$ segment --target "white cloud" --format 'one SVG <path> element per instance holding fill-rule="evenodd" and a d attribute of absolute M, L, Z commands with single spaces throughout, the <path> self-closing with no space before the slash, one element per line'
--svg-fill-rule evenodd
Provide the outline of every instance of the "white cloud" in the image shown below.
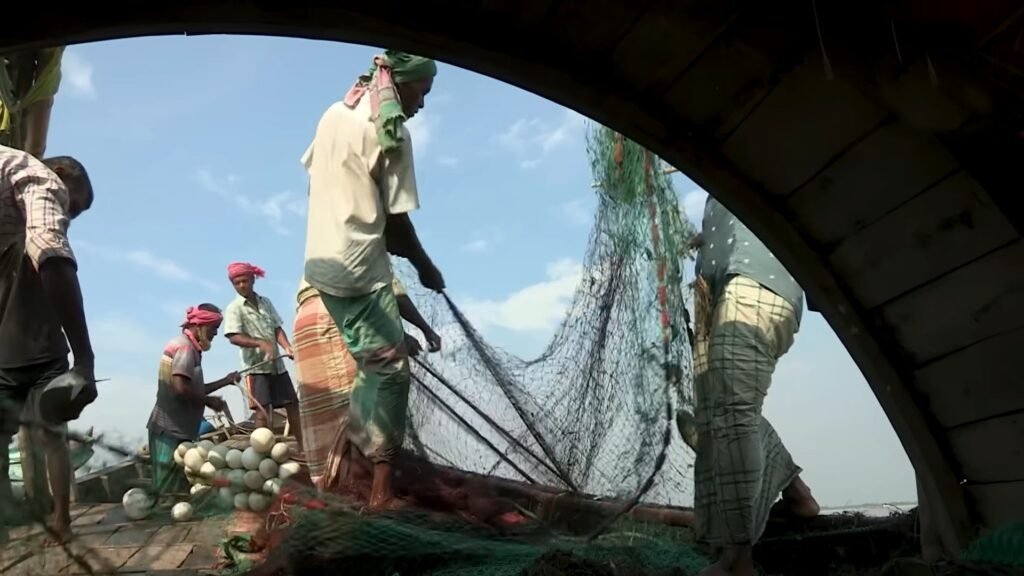
<path fill-rule="evenodd" d="M 477 233 L 472 237 L 473 239 L 464 244 L 461 248 L 463 251 L 471 253 L 484 253 L 500 242 L 502 238 L 500 231 L 496 227 L 489 230 L 481 231 Z"/>
<path fill-rule="evenodd" d="M 594 211 L 591 202 L 591 198 L 579 198 L 562 204 L 561 209 L 563 214 L 569 222 L 576 225 L 585 226 L 591 224 L 594 218 Z"/>
<path fill-rule="evenodd" d="M 287 191 L 276 194 L 266 198 L 252 198 L 236 191 L 241 179 L 236 175 L 228 174 L 222 183 L 206 169 L 199 171 L 197 176 L 200 183 L 207 191 L 214 193 L 233 203 L 246 212 L 264 218 L 272 230 L 283 235 L 287 235 L 291 232 L 285 220 L 286 213 L 301 217 L 306 217 L 306 196 Z"/>
<path fill-rule="evenodd" d="M 582 265 L 576 260 L 564 259 L 549 264 L 547 268 L 547 279 L 519 290 L 500 300 L 479 300 L 467 299 L 462 308 L 477 328 L 482 330 L 488 327 L 498 327 L 513 331 L 530 332 L 553 330 L 564 318 L 582 274 Z"/>
<path fill-rule="evenodd" d="M 486 239 L 478 239 L 465 244 L 462 248 L 465 252 L 480 253 L 485 252 L 489 248 L 490 244 Z"/>
<path fill-rule="evenodd" d="M 438 158 L 438 163 L 445 166 L 452 167 L 457 167 L 460 163 L 460 159 L 456 157 L 452 156 L 442 156 Z"/>
<path fill-rule="evenodd" d="M 524 158 L 521 162 L 521 168 L 531 169 L 539 165 L 543 157 L 557 149 L 573 143 L 583 135 L 586 118 L 572 110 L 565 110 L 560 119 L 553 124 L 537 118 L 517 120 L 504 132 L 497 136 L 498 143 Z"/>
<path fill-rule="evenodd" d="M 97 94 L 93 80 L 93 69 L 92 65 L 79 56 L 75 50 L 66 49 L 61 60 L 62 87 L 66 87 L 70 93 L 76 96 L 90 99 L 95 98 Z"/>
<path fill-rule="evenodd" d="M 219 291 L 223 286 L 200 277 L 182 265 L 172 260 L 156 255 L 145 249 L 122 250 L 99 246 L 85 241 L 76 241 L 75 246 L 80 249 L 97 254 L 104 258 L 128 263 L 139 269 L 147 271 L 163 279 L 177 282 L 197 284 L 211 291 Z"/>
<path fill-rule="evenodd" d="M 699 229 L 702 223 L 704 208 L 708 195 L 703 189 L 694 189 L 685 195 L 683 201 L 684 210 L 687 217 Z"/>
<path fill-rule="evenodd" d="M 408 120 L 405 124 L 412 137 L 414 151 L 418 158 L 425 156 L 430 145 L 435 128 L 439 125 L 440 119 L 439 117 L 420 110 L 412 119 Z"/>

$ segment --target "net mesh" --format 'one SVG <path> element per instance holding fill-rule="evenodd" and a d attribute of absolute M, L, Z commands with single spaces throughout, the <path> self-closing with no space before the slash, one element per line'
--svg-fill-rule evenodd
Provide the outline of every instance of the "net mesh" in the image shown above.
<path fill-rule="evenodd" d="M 691 224 L 680 216 L 677 196 L 662 165 L 650 152 L 604 127 L 592 126 L 587 141 L 599 202 L 584 261 L 577 271 L 579 281 L 571 306 L 545 351 L 536 359 L 524 360 L 488 344 L 453 302 L 420 288 L 408 264 L 395 267 L 424 316 L 446 341 L 443 351 L 413 365 L 414 381 L 410 402 L 410 431 L 420 455 L 432 461 L 487 475 L 604 497 L 627 499 L 640 495 L 646 501 L 666 505 L 688 505 L 692 493 L 687 473 L 693 456 L 678 440 L 671 416 L 673 404 L 689 407 L 692 402 L 690 352 L 681 255 L 686 241 L 695 233 Z M 451 415 L 459 412 L 463 423 Z"/>

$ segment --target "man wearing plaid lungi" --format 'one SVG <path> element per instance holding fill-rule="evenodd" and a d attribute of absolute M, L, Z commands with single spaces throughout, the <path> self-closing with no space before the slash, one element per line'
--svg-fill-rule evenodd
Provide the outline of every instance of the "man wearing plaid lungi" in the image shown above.
<path fill-rule="evenodd" d="M 763 403 L 779 358 L 788 351 L 799 328 L 803 303 L 803 290 L 775 257 L 735 216 L 710 197 L 705 207 L 697 261 L 698 289 L 705 291 L 707 306 L 696 306 L 697 326 L 695 365 L 697 444 L 695 505 L 698 538 L 718 551 L 717 562 L 703 571 L 701 576 L 746 576 L 755 574 L 752 546 L 761 537 L 771 511 L 809 518 L 819 514 L 819 506 L 799 476 L 801 472 L 770 423 L 762 416 Z"/>

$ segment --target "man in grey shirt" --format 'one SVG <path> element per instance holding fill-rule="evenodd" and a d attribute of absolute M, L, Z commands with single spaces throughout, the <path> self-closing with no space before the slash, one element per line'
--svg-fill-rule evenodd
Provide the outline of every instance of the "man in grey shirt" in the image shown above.
<path fill-rule="evenodd" d="M 705 207 L 697 261 L 698 293 L 695 368 L 697 443 L 695 470 L 695 507 L 699 538 L 719 551 L 718 561 L 700 574 L 743 576 L 755 574 L 752 556 L 752 545 L 760 538 L 780 492 L 783 499 L 774 510 L 800 517 L 813 517 L 819 513 L 818 505 L 799 476 L 801 471 L 768 421 L 762 415 L 763 402 L 779 358 L 791 347 L 800 323 L 803 306 L 803 290 L 770 251 L 736 217 L 710 196 Z"/>

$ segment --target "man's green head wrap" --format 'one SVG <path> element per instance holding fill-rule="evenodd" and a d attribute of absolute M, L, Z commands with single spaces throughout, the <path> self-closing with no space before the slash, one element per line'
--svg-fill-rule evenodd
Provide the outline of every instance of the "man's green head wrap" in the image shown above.
<path fill-rule="evenodd" d="M 431 59 L 393 50 L 387 50 L 384 55 L 378 55 L 368 72 L 359 78 L 344 100 L 347 105 L 354 108 L 365 93 L 369 92 L 371 99 L 371 117 L 375 125 L 379 142 L 385 153 L 401 149 L 401 144 L 404 138 L 402 126 L 407 118 L 404 113 L 395 84 L 402 84 L 432 78 L 438 73 L 436 63 Z"/>
<path fill-rule="evenodd" d="M 399 84 L 432 78 L 437 75 L 437 68 L 435 60 L 394 50 L 386 50 L 385 57 L 390 63 L 394 82 Z M 374 70 L 378 67 L 374 64 Z"/>

